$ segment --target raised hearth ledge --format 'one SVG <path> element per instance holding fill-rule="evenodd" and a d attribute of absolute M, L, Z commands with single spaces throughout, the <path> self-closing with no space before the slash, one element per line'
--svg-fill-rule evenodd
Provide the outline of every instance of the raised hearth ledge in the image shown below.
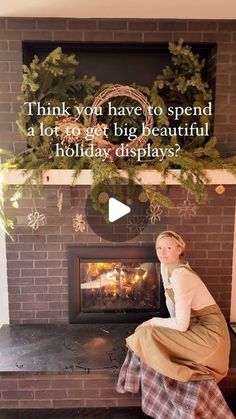
<path fill-rule="evenodd" d="M 47 170 L 43 175 L 42 184 L 45 185 L 91 185 L 93 182 L 91 170 L 82 170 L 82 171 L 74 182 L 73 176 L 74 170 L 55 170 Z M 207 177 L 209 178 L 210 184 L 236 184 L 236 176 L 226 170 L 206 170 Z M 162 174 L 154 170 L 144 170 L 139 172 L 138 177 L 139 177 L 138 182 L 142 184 L 146 184 L 159 185 L 163 180 Z M 25 174 L 24 170 L 6 170 L 3 174 L 3 182 L 7 184 L 23 184 L 29 175 L 30 174 Z M 170 170 L 170 174 L 166 178 L 166 184 L 171 185 L 178 185 L 179 183 L 176 177 L 181 172 L 178 170 Z M 120 176 L 127 177 L 127 172 L 120 170 Z"/>

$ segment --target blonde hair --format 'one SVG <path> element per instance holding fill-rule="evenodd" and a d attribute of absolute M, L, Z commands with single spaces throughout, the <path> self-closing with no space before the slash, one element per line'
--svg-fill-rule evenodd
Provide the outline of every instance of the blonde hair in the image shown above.
<path fill-rule="evenodd" d="M 168 230 L 161 232 L 158 236 L 156 240 L 156 245 L 158 241 L 163 238 L 166 237 L 172 238 L 176 243 L 176 244 L 182 248 L 182 251 L 180 256 L 183 256 L 186 245 L 184 241 L 181 236 L 177 233 L 173 231 L 169 230 Z"/>

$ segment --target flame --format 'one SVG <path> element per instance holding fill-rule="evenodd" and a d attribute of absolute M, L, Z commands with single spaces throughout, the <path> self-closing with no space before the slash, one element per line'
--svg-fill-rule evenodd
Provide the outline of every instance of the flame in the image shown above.
<path fill-rule="evenodd" d="M 147 278 L 148 272 L 138 267 L 126 266 L 121 263 L 101 262 L 92 262 L 87 264 L 87 275 L 90 279 L 90 281 L 100 280 L 100 285 L 99 287 L 105 295 L 110 295 L 114 297 L 119 297 L 121 291 L 123 295 L 128 295 L 134 291 L 134 287 L 139 284 Z M 106 278 L 106 281 L 103 279 Z"/>

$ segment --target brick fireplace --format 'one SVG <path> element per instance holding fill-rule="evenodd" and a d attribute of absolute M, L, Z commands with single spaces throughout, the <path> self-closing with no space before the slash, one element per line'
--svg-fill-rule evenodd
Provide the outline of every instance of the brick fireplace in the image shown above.
<path fill-rule="evenodd" d="M 24 149 L 26 144 L 20 139 L 15 121 L 21 104 L 17 101 L 22 81 L 23 42 L 33 45 L 40 43 L 66 44 L 85 43 L 119 45 L 132 44 L 138 46 L 165 44 L 183 37 L 185 42 L 193 44 L 213 45 L 209 66 L 212 82 L 215 86 L 215 115 L 214 130 L 221 153 L 227 157 L 236 153 L 236 127 L 235 123 L 236 103 L 236 21 L 111 19 L 28 19 L 0 18 L 0 119 L 1 147 L 18 153 Z M 69 307 L 69 294 L 70 280 L 68 258 L 68 247 L 81 246 L 85 248 L 118 249 L 121 244 L 118 239 L 110 242 L 100 238 L 87 224 L 85 231 L 76 233 L 71 223 L 76 211 L 85 215 L 89 186 L 84 186 L 86 182 L 74 187 L 59 182 L 54 184 L 44 184 L 41 196 L 35 191 L 34 201 L 38 211 L 46 216 L 46 224 L 34 232 L 28 225 L 27 216 L 32 210 L 32 199 L 27 192 L 18 209 L 6 206 L 7 214 L 14 219 L 16 226 L 14 233 L 15 241 L 6 239 L 7 285 L 6 297 L 9 301 L 9 320 L 15 336 L 22 338 L 21 325 L 25 327 L 24 339 L 31 338 L 34 346 L 35 339 L 30 327 L 47 328 L 46 347 L 51 335 L 51 328 L 66 328 L 70 322 Z M 176 208 L 163 210 L 160 221 L 154 225 L 148 224 L 142 233 L 134 238 L 126 237 L 125 245 L 129 248 L 154 249 L 156 234 L 165 229 L 173 229 L 182 234 L 187 244 L 186 258 L 190 264 L 201 276 L 229 321 L 232 302 L 232 278 L 234 247 L 236 184 L 225 184 L 225 194 L 217 195 L 214 184 L 208 187 L 208 200 L 206 204 L 198 207 L 195 215 L 187 219 L 180 216 L 177 208 L 186 198 L 186 192 L 177 185 L 167 185 L 168 196 L 173 199 Z M 2 388 L 0 408 L 31 408 L 140 406 L 139 396 L 117 395 L 114 389 L 116 380 L 113 363 L 118 369 L 123 355 L 121 348 L 117 363 L 111 356 L 110 363 L 111 368 L 91 372 L 74 368 L 68 362 L 64 371 L 43 369 L 33 373 L 28 370 L 24 373 L 21 363 L 14 363 L 14 374 L 1 373 Z M 77 356 L 77 350 L 81 340 L 81 332 L 86 329 L 86 325 L 69 325 L 76 333 L 62 348 L 63 357 L 69 353 Z M 90 325 L 92 344 L 88 347 L 93 351 L 93 335 L 97 337 L 97 345 L 101 343 L 115 331 L 110 329 L 97 332 L 96 325 Z M 122 331 L 118 341 L 110 341 L 108 356 L 114 352 L 113 344 L 118 348 L 126 335 L 121 324 L 116 329 Z M 226 393 L 234 394 L 235 374 L 225 383 Z M 56 203 L 59 185 L 63 196 L 63 207 L 60 215 Z M 33 365 L 33 354 L 28 363 Z M 100 349 L 104 357 L 105 352 L 101 345 Z M 76 338 L 79 329 L 80 339 Z M 102 366 L 108 362 L 106 358 Z M 5 333 L 8 339 L 8 329 Z"/>
<path fill-rule="evenodd" d="M 1 378 L 3 386 L 0 408 L 86 408 L 96 407 L 115 408 L 122 406 L 141 406 L 140 395 L 118 394 L 115 390 L 118 372 L 125 353 L 124 343 L 126 338 L 135 328 L 135 323 L 117 324 L 104 323 L 104 319 L 97 324 L 70 324 L 68 298 L 70 275 L 68 275 L 68 248 L 82 247 L 89 250 L 93 248 L 119 250 L 121 242 L 108 242 L 93 233 L 88 224 L 84 232 L 76 233 L 72 226 L 72 216 L 77 209 L 84 215 L 88 190 L 88 186 L 61 186 L 64 196 L 63 212 L 59 214 L 56 202 L 58 186 L 44 186 L 41 197 L 34 197 L 39 212 L 46 214 L 47 224 L 33 232 L 26 226 L 27 214 L 31 211 L 32 199 L 26 196 L 22 201 L 21 206 L 14 215 L 17 226 L 15 232 L 15 242 L 7 241 L 8 281 L 9 286 L 10 330 L 7 325 L 3 326 L 0 338 L 4 349 Z M 193 268 L 197 270 L 212 293 L 228 320 L 230 313 L 235 210 L 234 198 L 236 191 L 236 185 L 227 185 L 224 195 L 217 195 L 213 184 L 209 189 L 209 198 L 206 205 L 198 207 L 196 215 L 187 220 L 179 216 L 176 209 L 164 210 L 160 222 L 154 225 L 147 225 L 142 234 L 124 243 L 127 248 L 153 249 L 156 236 L 162 229 L 172 229 L 180 231 L 187 243 L 187 251 L 186 256 Z M 221 389 L 229 401 L 234 399 L 235 383 L 235 368 L 232 367 L 227 378 L 221 382 Z M 178 207 L 186 197 L 185 191 L 177 185 L 170 185 L 167 192 Z M 9 340 L 14 346 L 8 354 L 6 350 Z M 13 216 L 10 206 L 7 211 Z M 10 368 L 6 361 L 11 361 Z"/>
<path fill-rule="evenodd" d="M 74 187 L 66 186 L 60 187 L 64 197 L 63 211 L 59 215 L 56 198 L 58 187 L 45 185 L 42 196 L 34 199 L 38 211 L 46 215 L 46 225 L 33 232 L 27 225 L 27 214 L 31 211 L 32 199 L 28 197 L 22 198 L 19 210 L 8 208 L 7 213 L 14 217 L 17 224 L 15 232 L 15 242 L 7 241 L 7 260 L 10 320 L 12 324 L 19 323 L 69 323 L 68 290 L 70 278 L 68 274 L 68 246 L 81 245 L 90 248 L 95 246 L 112 248 L 121 246 L 119 242 L 109 242 L 96 235 L 88 224 L 84 232 L 75 232 L 72 225 L 72 219 L 76 210 L 85 215 L 86 201 L 88 186 L 78 186 Z M 209 187 L 209 198 L 207 204 L 198 207 L 196 215 L 188 219 L 179 216 L 177 208 L 169 209 L 164 209 L 161 220 L 154 225 L 149 224 L 139 236 L 125 242 L 125 246 L 131 247 L 139 247 L 154 246 L 155 239 L 158 233 L 164 229 L 171 229 L 181 232 L 187 244 L 187 250 L 186 257 L 193 268 L 198 271 L 228 319 L 230 314 L 231 291 L 235 209 L 234 197 L 236 190 L 236 185 L 227 185 L 224 195 L 217 195 L 214 186 Z M 176 206 L 181 205 L 186 197 L 186 193 L 180 186 L 169 186 L 169 195 L 173 200 Z"/>
<path fill-rule="evenodd" d="M 215 84 L 215 115 L 214 132 L 218 139 L 219 148 L 223 155 L 234 155 L 236 150 L 235 117 L 236 89 L 235 71 L 236 67 L 236 21 L 163 20 L 97 19 L 71 19 L 1 18 L 0 67 L 0 111 L 1 147 L 19 152 L 26 147 L 20 138 L 15 123 L 20 104 L 17 100 L 22 78 L 22 46 L 24 42 L 34 46 L 40 42 L 58 44 L 65 42 L 69 44 L 80 43 L 126 45 L 130 44 L 138 46 L 166 44 L 171 40 L 177 41 L 182 36 L 187 43 L 202 45 L 210 44 L 214 45 L 209 63 L 210 78 Z M 96 235 L 88 225 L 84 233 L 76 234 L 72 227 L 72 217 L 77 207 L 84 215 L 87 188 L 82 186 L 72 188 L 68 186 L 61 187 L 64 195 L 63 213 L 59 215 L 56 206 L 57 186 L 44 186 L 44 191 L 41 197 L 36 198 L 36 207 L 46 215 L 46 225 L 33 232 L 27 225 L 27 216 L 32 206 L 32 201 L 28 196 L 23 199 L 18 210 L 8 209 L 8 214 L 14 218 L 17 223 L 14 243 L 7 241 L 7 258 L 10 323 L 39 323 L 68 322 L 68 273 L 67 246 L 79 243 L 89 247 L 94 244 L 116 246 L 119 242 L 108 243 Z M 128 241 L 127 245 L 147 246 L 154 243 L 156 235 L 165 228 L 175 229 L 182 233 L 188 245 L 188 258 L 193 267 L 200 273 L 227 317 L 229 319 L 231 294 L 235 197 L 235 186 L 228 186 L 224 195 L 220 196 L 215 193 L 213 186 L 209 188 L 209 199 L 207 204 L 198 208 L 196 216 L 186 220 L 178 216 L 177 210 L 164 210 L 161 222 L 154 226 L 148 225 L 140 236 Z M 179 186 L 169 186 L 169 195 L 174 198 L 176 206 L 180 205 L 186 197 L 186 193 Z"/>

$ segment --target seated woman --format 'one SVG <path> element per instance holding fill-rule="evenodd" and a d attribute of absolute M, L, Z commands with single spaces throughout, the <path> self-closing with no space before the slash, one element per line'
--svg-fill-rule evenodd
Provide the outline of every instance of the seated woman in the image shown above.
<path fill-rule="evenodd" d="M 121 369 L 117 386 L 117 391 L 123 393 L 127 391 L 138 392 L 142 388 L 142 408 L 144 412 L 154 418 L 162 419 L 176 419 L 219 418 L 230 419 L 234 417 L 228 407 L 217 385 L 220 380 L 226 376 L 228 369 L 230 346 L 229 332 L 224 318 L 218 306 L 206 287 L 197 274 L 191 268 L 189 264 L 181 261 L 185 248 L 185 243 L 180 235 L 172 231 L 164 231 L 158 237 L 156 243 L 156 251 L 161 264 L 161 271 L 163 283 L 165 289 L 166 303 L 170 314 L 169 318 L 154 317 L 138 326 L 133 334 L 126 339 L 128 351 L 125 361 Z"/>

